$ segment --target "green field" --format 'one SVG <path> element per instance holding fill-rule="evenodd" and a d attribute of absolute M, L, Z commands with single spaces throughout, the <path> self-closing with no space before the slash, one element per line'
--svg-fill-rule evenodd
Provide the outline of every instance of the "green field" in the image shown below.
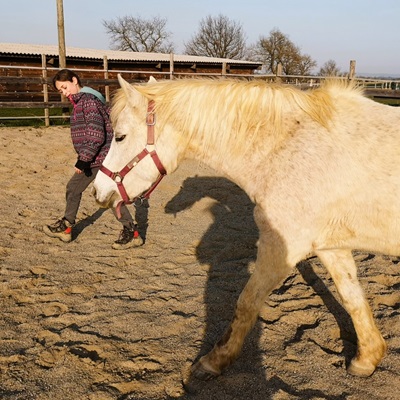
<path fill-rule="evenodd" d="M 372 99 L 380 103 L 389 105 L 394 106 L 400 106 L 400 99 L 387 99 L 382 98 L 378 99 Z"/>
<path fill-rule="evenodd" d="M 0 127 L 28 126 L 32 126 L 36 127 L 45 126 L 44 109 L 12 108 L 0 108 Z M 50 125 L 69 125 L 69 118 L 68 116 L 65 118 L 58 118 L 50 119 Z M 49 117 L 55 116 L 60 117 L 62 116 L 62 109 L 49 109 Z M 17 118 L 15 119 L 1 119 L 6 117 L 7 118 Z M 17 119 L 22 118 L 24 119 Z"/>

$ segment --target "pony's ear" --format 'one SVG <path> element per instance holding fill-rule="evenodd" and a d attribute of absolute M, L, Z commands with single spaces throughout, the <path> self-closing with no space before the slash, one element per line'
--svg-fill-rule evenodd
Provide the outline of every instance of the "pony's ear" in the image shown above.
<path fill-rule="evenodd" d="M 118 74 L 118 81 L 121 87 L 127 96 L 133 89 L 132 86 L 125 80 L 122 78 L 121 74 Z"/>
<path fill-rule="evenodd" d="M 137 96 L 142 96 L 134 87 L 125 80 L 124 80 L 120 74 L 118 74 L 118 81 L 129 103 L 134 106 L 136 102 L 134 101 L 139 97 Z"/>
<path fill-rule="evenodd" d="M 155 78 L 152 76 L 150 76 L 149 81 L 149 83 L 153 83 L 157 82 Z"/>

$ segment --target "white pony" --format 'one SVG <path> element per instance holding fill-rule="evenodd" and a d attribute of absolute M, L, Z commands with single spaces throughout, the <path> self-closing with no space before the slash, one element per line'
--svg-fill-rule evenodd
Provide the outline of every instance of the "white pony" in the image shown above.
<path fill-rule="evenodd" d="M 260 234 L 255 270 L 238 300 L 233 321 L 220 341 L 192 367 L 192 376 L 205 379 L 216 376 L 238 356 L 245 337 L 254 324 L 268 294 L 288 275 L 298 262 L 311 253 L 318 256 L 333 278 L 344 305 L 352 319 L 358 339 L 358 350 L 347 370 L 352 374 L 365 377 L 372 374 L 384 355 L 386 348 L 384 340 L 376 326 L 369 306 L 358 280 L 352 249 L 400 255 L 400 109 L 379 104 L 364 97 L 361 90 L 343 81 L 326 82 L 321 88 L 305 91 L 288 86 L 273 85 L 258 81 L 245 81 L 202 79 L 187 79 L 157 82 L 153 80 L 144 85 L 131 86 L 119 76 L 120 88 L 114 99 L 112 117 L 116 135 L 104 163 L 103 173 L 97 175 L 94 185 L 94 192 L 98 203 L 105 207 L 115 207 L 123 200 L 129 202 L 154 186 L 164 174 L 174 172 L 184 157 L 201 160 L 239 185 L 256 205 L 254 215 Z"/>

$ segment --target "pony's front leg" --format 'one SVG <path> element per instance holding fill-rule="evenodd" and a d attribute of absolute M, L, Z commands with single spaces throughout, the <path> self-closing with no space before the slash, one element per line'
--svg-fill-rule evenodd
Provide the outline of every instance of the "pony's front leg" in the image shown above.
<path fill-rule="evenodd" d="M 267 296 L 278 284 L 282 280 L 288 275 L 289 267 L 286 263 L 286 252 L 270 236 L 268 243 L 260 239 L 255 269 L 253 273 L 239 297 L 236 307 L 233 320 L 222 338 L 207 355 L 203 356 L 197 363 L 192 366 L 191 372 L 191 376 L 199 379 L 206 380 L 213 378 L 221 374 L 222 370 L 233 362 L 239 354 L 246 336 L 255 323 L 261 308 Z"/>
<path fill-rule="evenodd" d="M 386 352 L 386 344 L 375 324 L 371 310 L 357 278 L 357 272 L 355 263 L 350 250 L 326 250 L 315 252 L 323 263 L 331 275 L 336 286 L 345 308 L 351 316 L 358 340 L 358 349 L 357 354 L 352 360 L 348 368 L 348 372 L 353 375 L 360 376 L 370 376 L 374 371 Z"/>

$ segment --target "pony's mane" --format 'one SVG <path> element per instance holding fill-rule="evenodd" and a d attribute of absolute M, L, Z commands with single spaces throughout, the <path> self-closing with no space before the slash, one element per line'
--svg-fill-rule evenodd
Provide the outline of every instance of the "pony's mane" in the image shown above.
<path fill-rule="evenodd" d="M 179 130 L 197 138 L 206 144 L 209 140 L 224 146 L 230 141 L 237 144 L 238 149 L 246 143 L 247 144 L 257 137 L 261 130 L 280 137 L 285 136 L 284 125 L 282 121 L 283 112 L 289 110 L 293 113 L 299 112 L 309 115 L 307 116 L 328 129 L 335 109 L 335 97 L 340 93 L 356 94 L 360 92 L 353 84 L 343 80 L 327 80 L 321 87 L 304 91 L 294 86 L 273 84 L 258 80 L 247 81 L 228 79 L 198 78 L 167 81 L 152 82 L 134 87 L 147 98 L 155 100 L 156 112 L 163 116 L 162 121 L 172 121 Z M 112 118 L 115 123 L 121 110 L 125 107 L 127 100 L 120 89 L 113 100 Z"/>

